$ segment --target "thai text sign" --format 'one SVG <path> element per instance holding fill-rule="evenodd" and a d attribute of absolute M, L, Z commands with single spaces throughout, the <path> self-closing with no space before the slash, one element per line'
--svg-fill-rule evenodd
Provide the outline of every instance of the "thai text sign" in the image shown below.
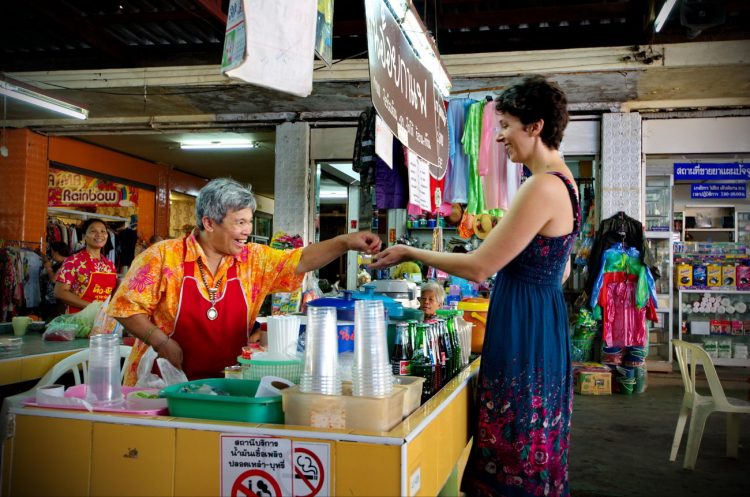
<path fill-rule="evenodd" d="M 48 206 L 53 207 L 132 207 L 137 205 L 137 189 L 133 187 L 87 176 L 50 167 L 48 175 Z"/>
<path fill-rule="evenodd" d="M 377 112 L 400 142 L 432 165 L 430 173 L 437 178 L 442 178 L 446 171 L 448 152 L 447 117 L 441 94 L 434 86 L 432 75 L 418 58 L 391 12 L 382 0 L 365 0 L 366 12 L 370 79 L 373 104 Z"/>
<path fill-rule="evenodd" d="M 750 166 L 742 163 L 674 163 L 674 180 L 750 180 Z"/>
<path fill-rule="evenodd" d="M 743 199 L 747 198 L 746 184 L 740 183 L 733 183 L 729 184 L 691 184 L 691 199 Z"/>

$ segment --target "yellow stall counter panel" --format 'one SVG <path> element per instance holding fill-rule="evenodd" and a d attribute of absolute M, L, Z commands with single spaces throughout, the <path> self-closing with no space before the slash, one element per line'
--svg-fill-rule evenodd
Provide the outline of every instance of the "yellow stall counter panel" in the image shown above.
<path fill-rule="evenodd" d="M 256 424 L 169 417 L 147 417 L 80 411 L 18 407 L 10 410 L 18 428 L 5 442 L 3 469 L 3 495 L 174 496 L 259 495 L 264 492 L 275 497 L 290 495 L 338 495 L 419 496 L 444 494 L 455 495 L 455 482 L 469 437 L 468 419 L 471 379 L 478 371 L 479 361 L 475 361 L 431 399 L 390 432 L 368 432 L 348 430 L 325 430 L 300 426 Z M 42 468 L 53 478 L 31 477 Z"/>

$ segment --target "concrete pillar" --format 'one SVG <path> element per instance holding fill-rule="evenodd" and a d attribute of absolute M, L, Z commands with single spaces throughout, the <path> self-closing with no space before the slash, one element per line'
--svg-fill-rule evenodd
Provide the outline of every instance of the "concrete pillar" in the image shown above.
<path fill-rule="evenodd" d="M 275 171 L 274 188 L 275 194 L 273 228 L 274 233 L 280 230 L 292 235 L 299 234 L 307 244 L 311 242 L 314 235 L 311 225 L 310 202 L 310 133 L 309 124 L 302 122 L 292 123 L 288 122 L 276 126 L 275 161 Z"/>
<path fill-rule="evenodd" d="M 633 218 L 642 220 L 642 203 L 641 198 L 643 181 L 641 126 L 641 116 L 637 113 L 605 113 L 602 117 L 602 134 L 601 177 L 602 193 L 601 218 L 605 219 L 621 211 Z"/>

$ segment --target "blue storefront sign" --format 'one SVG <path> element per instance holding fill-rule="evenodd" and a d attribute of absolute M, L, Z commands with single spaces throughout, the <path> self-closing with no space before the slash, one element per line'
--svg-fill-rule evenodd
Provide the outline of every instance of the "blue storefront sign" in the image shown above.
<path fill-rule="evenodd" d="M 734 163 L 674 163 L 674 181 L 687 180 L 750 180 L 750 165 L 736 162 Z"/>
<path fill-rule="evenodd" d="M 733 183 L 729 184 L 691 184 L 691 199 L 743 199 L 747 198 L 746 184 L 738 183 Z"/>

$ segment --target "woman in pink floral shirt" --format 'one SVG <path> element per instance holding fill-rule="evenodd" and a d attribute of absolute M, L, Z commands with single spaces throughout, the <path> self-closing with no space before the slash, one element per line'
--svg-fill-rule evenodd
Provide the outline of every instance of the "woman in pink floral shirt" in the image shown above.
<path fill-rule="evenodd" d="M 228 178 L 211 180 L 201 191 L 196 202 L 196 220 L 198 228 L 184 238 L 162 241 L 148 248 L 135 259 L 127 275 L 115 294 L 109 308 L 109 314 L 117 319 L 138 339 L 126 366 L 125 385 L 133 385 L 137 380 L 137 365 L 149 346 L 175 366 L 181 368 L 190 379 L 220 376 L 226 366 L 236 363 L 264 299 L 268 293 L 297 290 L 305 273 L 323 266 L 349 250 L 360 250 L 375 254 L 382 243 L 377 236 L 369 232 L 351 233 L 295 250 L 278 250 L 262 245 L 245 242 L 251 233 L 256 202 L 250 189 Z"/>
<path fill-rule="evenodd" d="M 89 219 L 84 222 L 82 228 L 84 234 L 85 248 L 65 259 L 56 279 L 54 294 L 56 299 L 68 305 L 67 313 L 76 313 L 95 301 L 104 301 L 111 294 L 117 283 L 116 270 L 114 264 L 102 255 L 102 249 L 106 244 L 108 237 L 107 228 L 103 221 L 96 219 Z"/>

